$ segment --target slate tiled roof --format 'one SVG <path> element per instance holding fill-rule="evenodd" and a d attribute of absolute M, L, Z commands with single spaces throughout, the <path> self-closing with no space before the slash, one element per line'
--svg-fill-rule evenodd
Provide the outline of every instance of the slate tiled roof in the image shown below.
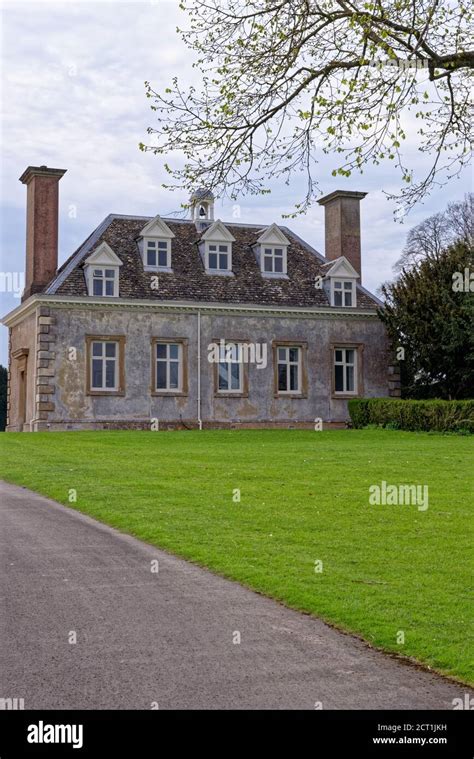
<path fill-rule="evenodd" d="M 56 277 L 46 289 L 49 294 L 87 296 L 84 272 L 84 261 L 102 241 L 106 241 L 123 263 L 120 269 L 120 298 L 148 299 L 160 301 L 188 301 L 248 304 L 289 307 L 308 307 L 329 306 L 326 291 L 314 287 L 315 276 L 324 273 L 325 259 L 286 227 L 280 227 L 290 241 L 288 252 L 288 279 L 269 279 L 262 276 L 252 248 L 262 231 L 262 227 L 236 224 L 224 224 L 235 238 L 232 248 L 232 269 L 235 277 L 206 274 L 197 246 L 201 234 L 193 222 L 171 219 L 163 219 L 176 236 L 172 241 L 172 273 L 159 273 L 159 291 L 151 289 L 151 279 L 156 273 L 144 271 L 137 240 L 142 229 L 151 218 L 139 217 L 109 216 L 71 258 L 63 264 Z M 359 286 L 357 300 L 357 308 L 374 310 L 378 304 L 377 299 Z"/>

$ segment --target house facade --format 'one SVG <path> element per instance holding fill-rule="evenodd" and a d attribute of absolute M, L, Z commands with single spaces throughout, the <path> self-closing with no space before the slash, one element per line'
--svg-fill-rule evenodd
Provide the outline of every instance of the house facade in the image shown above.
<path fill-rule="evenodd" d="M 58 270 L 58 186 L 63 170 L 29 166 L 20 179 L 27 187 L 27 228 L 25 288 L 21 304 L 2 320 L 9 329 L 8 431 L 107 429 L 148 429 L 225 427 L 314 427 L 315 423 L 342 424 L 348 419 L 347 401 L 351 398 L 396 395 L 400 392 L 397 370 L 391 362 L 385 330 L 377 315 L 378 300 L 361 285 L 360 203 L 366 193 L 336 191 L 318 201 L 325 208 L 325 258 L 284 225 L 261 226 L 214 220 L 214 197 L 208 190 L 199 190 L 191 197 L 191 219 L 109 215 Z"/>

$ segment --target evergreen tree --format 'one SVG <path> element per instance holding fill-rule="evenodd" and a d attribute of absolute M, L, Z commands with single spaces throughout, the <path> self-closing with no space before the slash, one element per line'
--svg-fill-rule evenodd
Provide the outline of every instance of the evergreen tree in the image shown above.
<path fill-rule="evenodd" d="M 382 291 L 387 303 L 378 313 L 387 328 L 394 350 L 403 348 L 401 366 L 402 396 L 414 398 L 438 397 L 449 399 L 461 399 L 474 396 L 474 257 L 472 249 L 461 241 L 437 255 L 428 256 L 414 267 L 408 270 L 404 269 L 396 282 L 383 284 Z"/>

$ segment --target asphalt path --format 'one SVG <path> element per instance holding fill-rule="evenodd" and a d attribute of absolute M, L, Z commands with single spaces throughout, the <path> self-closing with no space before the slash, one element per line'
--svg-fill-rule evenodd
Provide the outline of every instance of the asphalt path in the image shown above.
<path fill-rule="evenodd" d="M 23 488 L 0 483 L 0 698 L 22 698 L 27 709 L 453 709 L 453 698 L 465 698 L 468 688 L 374 650 L 360 640 L 336 631 L 318 619 L 288 609 L 264 597 Z"/>

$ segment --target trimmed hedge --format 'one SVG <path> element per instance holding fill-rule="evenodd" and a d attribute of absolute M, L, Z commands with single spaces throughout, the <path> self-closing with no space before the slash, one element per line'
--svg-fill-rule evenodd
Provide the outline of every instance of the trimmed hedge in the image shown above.
<path fill-rule="evenodd" d="M 474 400 L 455 400 L 451 401 L 437 400 L 406 400 L 386 398 L 373 398 L 369 399 L 353 399 L 349 401 L 348 405 L 353 427 L 358 428 L 373 425 L 411 431 L 465 432 L 474 433 Z"/>

